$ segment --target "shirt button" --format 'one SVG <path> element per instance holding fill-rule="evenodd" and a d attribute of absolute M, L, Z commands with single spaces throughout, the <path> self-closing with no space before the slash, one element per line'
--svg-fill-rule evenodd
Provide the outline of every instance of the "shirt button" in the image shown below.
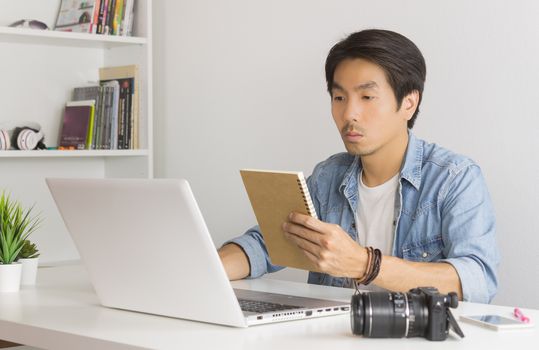
<path fill-rule="evenodd" d="M 422 255 L 423 258 L 425 258 L 429 255 L 428 254 L 427 252 L 423 252 Z"/>
<path fill-rule="evenodd" d="M 356 227 L 355 222 L 354 224 L 353 222 L 351 226 L 354 230 Z"/>

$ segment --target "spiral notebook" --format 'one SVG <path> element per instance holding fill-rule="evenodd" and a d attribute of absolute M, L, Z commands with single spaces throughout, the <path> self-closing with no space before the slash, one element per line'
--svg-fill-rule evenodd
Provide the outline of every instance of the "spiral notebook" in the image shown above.
<path fill-rule="evenodd" d="M 309 192 L 305 178 L 302 172 L 275 171 L 243 169 L 240 173 L 267 248 L 272 263 L 278 265 L 313 271 L 319 271 L 308 259 L 300 249 L 285 237 L 282 228 L 282 224 L 287 221 L 288 215 L 293 211 L 305 214 L 317 218 L 316 212 Z"/>

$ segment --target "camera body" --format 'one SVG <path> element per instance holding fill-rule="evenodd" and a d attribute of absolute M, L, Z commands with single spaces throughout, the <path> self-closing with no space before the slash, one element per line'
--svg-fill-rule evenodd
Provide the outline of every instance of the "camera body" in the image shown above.
<path fill-rule="evenodd" d="M 436 341 L 445 340 L 448 334 L 450 322 L 446 312 L 449 312 L 449 307 L 456 308 L 458 305 L 458 298 L 456 294 L 445 295 L 440 293 L 435 287 L 420 287 L 419 288 L 411 289 L 409 293 L 420 296 L 425 302 L 428 312 L 428 320 L 425 334 L 425 338 Z"/>
<path fill-rule="evenodd" d="M 442 294 L 434 287 L 417 287 L 406 293 L 396 292 L 382 292 L 358 293 L 352 297 L 351 327 L 354 334 L 377 338 L 424 337 L 430 340 L 437 341 L 446 340 L 450 327 L 454 329 L 457 334 L 464 336 L 449 309 L 458 307 L 458 298 L 456 293 Z"/>

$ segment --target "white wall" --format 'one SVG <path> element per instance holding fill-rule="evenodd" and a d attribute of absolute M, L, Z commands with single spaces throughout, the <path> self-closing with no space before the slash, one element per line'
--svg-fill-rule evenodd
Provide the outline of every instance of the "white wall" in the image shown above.
<path fill-rule="evenodd" d="M 503 260 L 500 269 L 500 289 L 494 303 L 538 308 L 539 226 L 536 213 L 539 208 L 538 163 L 539 99 L 537 58 L 539 54 L 539 2 L 532 0 L 515 2 L 498 0 L 408 1 L 350 1 L 275 0 L 185 1 L 159 0 L 154 3 L 156 170 L 157 177 L 186 177 L 191 183 L 216 244 L 240 234 L 255 221 L 237 169 L 246 167 L 311 171 L 314 165 L 331 154 L 344 150 L 331 118 L 323 71 L 326 54 L 331 46 L 350 32 L 373 27 L 395 30 L 407 36 L 417 44 L 426 58 L 428 72 L 422 110 L 414 130 L 418 136 L 471 156 L 482 166 L 495 204 L 498 223 L 498 238 Z M 305 279 L 305 274 L 294 272 L 284 278 Z"/>

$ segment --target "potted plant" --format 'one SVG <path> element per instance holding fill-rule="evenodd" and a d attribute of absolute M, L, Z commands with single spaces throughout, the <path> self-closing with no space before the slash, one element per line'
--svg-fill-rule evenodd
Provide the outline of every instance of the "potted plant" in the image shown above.
<path fill-rule="evenodd" d="M 22 265 L 21 285 L 35 285 L 37 274 L 39 252 L 35 244 L 25 239 L 21 250 L 19 253 L 17 261 Z"/>
<path fill-rule="evenodd" d="M 0 292 L 15 292 L 20 289 L 21 275 L 22 268 L 20 263 L 16 262 L 19 254 L 23 247 L 25 241 L 31 233 L 35 231 L 41 223 L 41 219 L 37 216 L 31 216 L 32 208 L 24 209 L 20 203 L 13 200 L 3 192 L 0 198 Z"/>

